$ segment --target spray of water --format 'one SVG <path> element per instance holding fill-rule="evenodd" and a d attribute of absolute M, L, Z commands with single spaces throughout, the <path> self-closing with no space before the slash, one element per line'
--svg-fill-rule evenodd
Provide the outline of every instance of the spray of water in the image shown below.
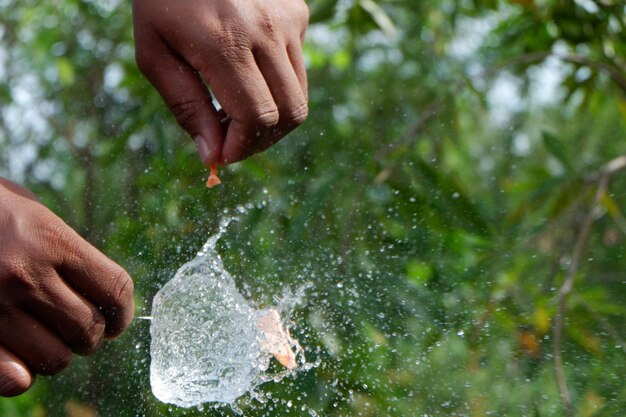
<path fill-rule="evenodd" d="M 310 369 L 300 344 L 290 336 L 281 316 L 281 308 L 292 307 L 297 300 L 285 301 L 278 307 L 257 308 L 239 292 L 231 275 L 225 268 L 215 246 L 235 217 L 226 216 L 221 222 L 218 233 L 210 237 L 193 260 L 183 265 L 174 276 L 156 295 L 153 302 L 151 318 L 151 356 L 150 379 L 154 395 L 161 401 L 184 407 L 201 406 L 206 403 L 229 404 L 234 407 L 235 400 L 267 381 L 277 381 L 299 370 Z M 267 373 L 272 357 L 276 358 L 284 367 L 282 371 L 272 374 Z M 239 208 L 239 214 L 245 209 Z"/>

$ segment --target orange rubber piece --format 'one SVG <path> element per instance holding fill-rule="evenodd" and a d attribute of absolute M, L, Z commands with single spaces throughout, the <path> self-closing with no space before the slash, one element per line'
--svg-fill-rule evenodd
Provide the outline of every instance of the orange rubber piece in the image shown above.
<path fill-rule="evenodd" d="M 207 180 L 206 185 L 208 188 L 212 188 L 217 185 L 221 184 L 221 180 L 219 178 L 217 174 L 217 167 L 215 164 L 211 164 L 210 167 L 210 174 Z"/>

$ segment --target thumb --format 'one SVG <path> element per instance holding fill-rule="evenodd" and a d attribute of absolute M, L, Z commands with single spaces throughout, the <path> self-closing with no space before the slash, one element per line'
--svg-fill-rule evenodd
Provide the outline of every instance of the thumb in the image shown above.
<path fill-rule="evenodd" d="M 26 391 L 31 386 L 34 381 L 33 376 L 23 362 L 1 345 L 0 348 L 0 397 L 9 397 L 19 395 Z"/>
<path fill-rule="evenodd" d="M 136 59 L 138 66 L 141 71 L 161 95 L 179 124 L 196 142 L 200 158 L 204 164 L 221 163 L 222 144 L 224 140 L 224 134 L 219 115 L 212 102 L 211 96 L 202 79 L 198 74 L 189 64 L 172 53 L 170 49 L 157 34 L 136 33 Z"/>

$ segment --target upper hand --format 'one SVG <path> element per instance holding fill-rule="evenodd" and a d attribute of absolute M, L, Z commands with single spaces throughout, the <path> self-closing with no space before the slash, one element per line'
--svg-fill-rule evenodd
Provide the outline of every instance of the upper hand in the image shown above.
<path fill-rule="evenodd" d="M 56 373 L 70 364 L 72 353 L 89 354 L 96 350 L 104 339 L 117 336 L 131 323 L 133 315 L 133 282 L 124 270 L 84 240 L 58 217 L 38 202 L 32 193 L 16 184 L 0 178 L 0 396 L 18 395 L 27 390 L 33 382 L 35 374 L 51 375 Z"/>
<path fill-rule="evenodd" d="M 309 15 L 308 8 L 303 0 L 133 0 L 133 8 L 137 63 L 140 69 L 161 94 L 180 124 L 197 142 L 200 155 L 204 163 L 233 163 L 265 149 L 283 137 L 306 119 L 308 111 L 307 82 L 302 53 L 302 45 Z M 230 119 L 230 123 L 220 123 L 225 115 L 215 110 L 206 82 L 225 113 Z"/>

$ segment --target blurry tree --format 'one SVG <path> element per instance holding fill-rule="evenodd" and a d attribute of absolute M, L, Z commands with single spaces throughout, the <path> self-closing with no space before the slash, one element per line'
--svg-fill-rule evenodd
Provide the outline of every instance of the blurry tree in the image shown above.
<path fill-rule="evenodd" d="M 228 232 L 222 247 L 227 264 L 244 292 L 261 304 L 275 302 L 285 290 L 304 289 L 304 302 L 293 311 L 294 330 L 318 368 L 261 388 L 267 399 L 240 403 L 247 416 L 486 416 L 622 416 L 626 408 L 626 302 L 624 245 L 626 232 L 626 181 L 622 172 L 626 147 L 626 8 L 620 0 L 423 0 L 310 0 L 312 19 L 306 51 L 310 80 L 311 113 L 308 123 L 271 150 L 225 170 L 223 187 L 208 191 L 202 186 L 206 171 L 160 99 L 134 67 L 129 5 L 120 1 L 57 0 L 49 2 L 0 0 L 0 101 L 0 171 L 32 188 L 50 208 L 129 270 L 136 280 L 138 312 L 148 314 L 151 297 L 215 230 L 219 219 L 240 205 L 254 204 Z M 72 369 L 58 377 L 43 379 L 23 397 L 0 400 L 0 416 L 72 415 L 77 410 L 96 410 L 99 416 L 232 415 L 230 409 L 181 410 L 158 403 L 151 395 L 148 379 L 149 347 L 147 324 L 139 321 L 121 338 L 92 357 L 77 360 Z"/>

